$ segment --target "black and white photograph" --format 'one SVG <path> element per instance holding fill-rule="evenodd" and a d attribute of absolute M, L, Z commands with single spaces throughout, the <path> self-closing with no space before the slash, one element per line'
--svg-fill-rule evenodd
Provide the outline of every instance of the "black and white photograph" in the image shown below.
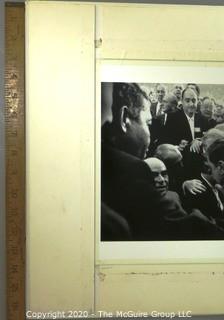
<path fill-rule="evenodd" d="M 157 82 L 101 81 L 101 228 L 101 242 L 113 241 L 205 241 L 224 240 L 224 84 L 211 82 L 202 83 L 194 80 L 190 82 L 183 81 L 173 82 L 161 81 Z"/>

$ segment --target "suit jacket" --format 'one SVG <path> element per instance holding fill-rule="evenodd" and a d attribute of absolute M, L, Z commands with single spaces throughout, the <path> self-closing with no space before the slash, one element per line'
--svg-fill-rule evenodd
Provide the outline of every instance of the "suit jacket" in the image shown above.
<path fill-rule="evenodd" d="M 170 117 L 172 122 L 173 115 L 180 111 L 177 111 L 173 113 L 168 113 L 166 114 L 164 113 L 152 119 L 152 123 L 150 128 L 151 138 L 151 143 L 156 143 L 157 146 L 163 143 L 166 143 L 167 136 L 166 138 L 167 130 L 167 121 L 169 125 L 170 119 Z"/>
<path fill-rule="evenodd" d="M 182 140 L 186 140 L 190 143 L 193 139 L 190 127 L 189 122 L 183 110 L 181 110 L 169 115 L 167 119 L 165 126 L 163 143 L 170 143 L 175 145 L 179 145 L 181 141 Z M 196 138 L 201 138 L 203 134 L 204 130 L 202 120 L 200 115 L 196 113 L 194 117 L 195 137 Z"/>
<path fill-rule="evenodd" d="M 201 145 L 200 152 L 198 153 L 190 151 L 190 145 L 189 145 L 183 150 L 182 155 L 183 155 L 184 175 L 184 180 L 186 180 L 197 179 L 201 177 L 201 172 L 206 173 L 208 169 L 206 165 L 206 159 L 205 157 Z"/>
<path fill-rule="evenodd" d="M 126 220 L 120 215 L 114 211 L 102 202 L 101 205 L 101 241 L 114 241 L 112 240 L 121 241 L 126 241 L 131 240 L 131 235 L 129 226 Z"/>
<path fill-rule="evenodd" d="M 160 102 L 156 101 L 158 102 L 152 102 L 151 105 L 150 109 L 152 117 L 152 118 L 156 118 L 157 117 L 156 113 L 158 104 Z"/>
<path fill-rule="evenodd" d="M 202 132 L 204 133 L 210 129 L 215 127 L 217 124 L 217 122 L 213 119 L 209 119 L 209 120 L 200 113 L 199 114 L 201 118 L 201 122 Z"/>
<path fill-rule="evenodd" d="M 152 102 L 151 105 L 150 109 L 152 117 L 153 118 L 157 117 L 156 116 L 156 110 L 158 102 Z"/>
<path fill-rule="evenodd" d="M 190 192 L 186 193 L 185 198 L 186 204 L 188 208 L 193 209 L 191 208 L 196 208 L 200 210 L 203 214 L 210 218 L 211 217 L 217 219 L 224 219 L 224 212 L 223 208 L 220 208 L 220 205 L 213 191 L 212 187 L 208 182 L 208 181 L 203 178 L 203 176 L 202 175 L 200 180 L 205 187 L 206 187 L 206 191 L 202 192 L 203 193 L 198 193 L 195 195 L 188 193 Z M 224 204 L 224 198 L 221 192 L 217 191 L 220 199 L 223 204 Z"/>
<path fill-rule="evenodd" d="M 160 143 L 162 140 L 163 142 L 165 123 L 164 125 L 165 118 L 165 114 L 162 114 L 157 117 L 152 118 L 152 122 L 149 129 L 150 129 L 151 141 L 150 143 L 148 156 L 153 156 L 154 153 L 157 147 Z"/>

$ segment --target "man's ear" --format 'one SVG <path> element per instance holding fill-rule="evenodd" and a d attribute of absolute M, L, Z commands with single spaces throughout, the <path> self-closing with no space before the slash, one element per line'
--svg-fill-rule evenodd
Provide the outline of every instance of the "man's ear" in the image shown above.
<path fill-rule="evenodd" d="M 120 110 L 120 124 L 121 130 L 125 133 L 127 132 L 127 128 L 129 127 L 131 122 L 129 117 L 128 114 L 128 108 L 127 106 L 123 106 Z"/>
<path fill-rule="evenodd" d="M 223 160 L 219 160 L 217 165 L 220 169 L 221 170 L 224 172 L 224 161 Z"/>

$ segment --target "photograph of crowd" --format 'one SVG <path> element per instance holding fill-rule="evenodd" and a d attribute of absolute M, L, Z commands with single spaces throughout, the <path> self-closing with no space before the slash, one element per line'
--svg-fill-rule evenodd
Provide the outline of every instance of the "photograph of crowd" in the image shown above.
<path fill-rule="evenodd" d="M 167 241 L 224 240 L 224 85 L 219 84 L 181 83 L 144 83 L 102 82 L 101 87 L 101 241 Z"/>

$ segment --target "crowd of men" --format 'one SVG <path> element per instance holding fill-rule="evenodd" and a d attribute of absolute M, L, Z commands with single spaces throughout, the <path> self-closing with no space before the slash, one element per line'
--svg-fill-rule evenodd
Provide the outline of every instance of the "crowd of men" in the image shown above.
<path fill-rule="evenodd" d="M 224 108 L 211 97 L 200 97 L 200 88 L 197 84 L 175 85 L 172 91 L 168 92 L 163 84 L 157 84 L 155 88 L 156 96 L 147 93 L 136 83 L 114 83 L 112 97 L 112 122 L 106 122 L 102 127 L 101 168 L 101 241 L 111 241 L 198 240 L 224 240 Z"/>

